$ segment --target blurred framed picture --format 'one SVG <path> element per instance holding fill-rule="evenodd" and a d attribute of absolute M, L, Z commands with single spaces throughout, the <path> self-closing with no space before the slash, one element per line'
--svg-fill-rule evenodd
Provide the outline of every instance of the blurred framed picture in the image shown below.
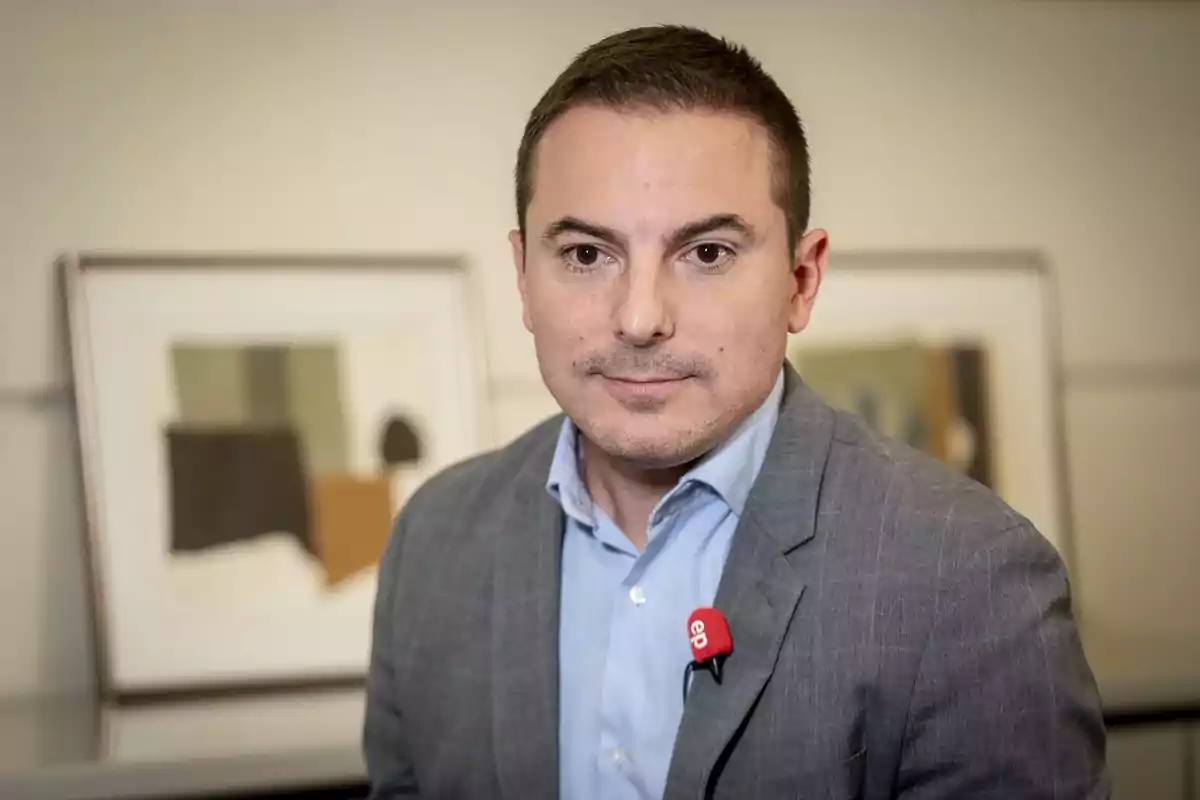
<path fill-rule="evenodd" d="M 79 256 L 62 259 L 103 687 L 110 699 L 139 694 L 360 680 L 366 670 L 376 567 L 395 516 L 415 489 L 435 471 L 480 451 L 489 438 L 483 353 L 470 272 L 458 260 L 348 256 Z"/>
<path fill-rule="evenodd" d="M 1071 556 L 1067 506 L 1061 406 L 1057 310 L 1052 276 L 1036 256 L 1022 253 L 866 253 L 832 254 L 809 328 L 791 337 L 788 356 L 806 383 L 833 405 L 860 415 L 877 432 L 921 449 L 994 490 L 1015 509 L 1029 518 L 1068 560 Z"/>

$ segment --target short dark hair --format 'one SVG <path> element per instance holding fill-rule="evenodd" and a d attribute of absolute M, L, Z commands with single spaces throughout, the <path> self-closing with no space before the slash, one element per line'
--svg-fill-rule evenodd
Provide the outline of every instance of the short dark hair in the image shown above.
<path fill-rule="evenodd" d="M 788 97 L 745 48 L 696 28 L 674 25 L 635 28 L 611 35 L 583 50 L 550 86 L 531 112 L 519 147 L 515 172 L 517 221 L 523 240 L 525 235 L 525 214 L 533 193 L 533 165 L 535 149 L 548 127 L 571 107 L 590 104 L 620 109 L 651 108 L 665 111 L 702 109 L 743 114 L 764 126 L 776 153 L 774 197 L 787 218 L 789 243 L 808 228 L 811 199 L 809 152 L 803 125 Z"/>

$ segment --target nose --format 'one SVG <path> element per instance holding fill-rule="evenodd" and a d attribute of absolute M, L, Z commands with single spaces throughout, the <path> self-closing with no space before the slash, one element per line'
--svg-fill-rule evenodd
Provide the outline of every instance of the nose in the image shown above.
<path fill-rule="evenodd" d="M 615 333 L 623 343 L 636 347 L 646 347 L 670 338 L 674 333 L 674 320 L 669 295 L 669 278 L 657 264 L 646 263 L 629 267 L 622 277 L 617 299 L 614 318 Z"/>

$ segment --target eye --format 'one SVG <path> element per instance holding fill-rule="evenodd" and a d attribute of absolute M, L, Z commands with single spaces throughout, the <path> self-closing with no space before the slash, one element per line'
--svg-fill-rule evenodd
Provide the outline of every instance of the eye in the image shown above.
<path fill-rule="evenodd" d="M 717 271 L 726 266 L 734 256 L 733 250 L 727 246 L 717 243 L 709 242 L 700 244 L 694 247 L 685 254 L 685 260 L 705 271 Z"/>
<path fill-rule="evenodd" d="M 598 246 L 589 244 L 578 244 L 565 247 L 560 252 L 568 268 L 577 271 L 587 272 L 595 270 L 611 260 Z"/>

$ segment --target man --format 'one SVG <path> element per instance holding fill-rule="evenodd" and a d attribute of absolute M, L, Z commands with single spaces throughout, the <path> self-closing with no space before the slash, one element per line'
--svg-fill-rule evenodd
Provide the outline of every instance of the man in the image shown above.
<path fill-rule="evenodd" d="M 516 169 L 518 229 L 510 235 L 519 289 L 544 381 L 564 412 L 500 450 L 457 465 L 423 485 L 401 514 L 381 565 L 364 732 L 365 756 L 375 797 L 533 798 L 1106 798 L 1101 705 L 1072 620 L 1066 574 L 1055 551 L 1026 520 L 985 489 L 822 403 L 785 361 L 786 336 L 806 328 L 827 265 L 827 235 L 809 227 L 809 173 L 806 138 L 789 100 L 745 51 L 694 29 L 657 26 L 613 35 L 583 52 L 545 94 L 529 118 Z M 710 605 L 724 612 L 734 647 L 717 671 L 695 670 L 684 698 L 689 614 Z"/>

